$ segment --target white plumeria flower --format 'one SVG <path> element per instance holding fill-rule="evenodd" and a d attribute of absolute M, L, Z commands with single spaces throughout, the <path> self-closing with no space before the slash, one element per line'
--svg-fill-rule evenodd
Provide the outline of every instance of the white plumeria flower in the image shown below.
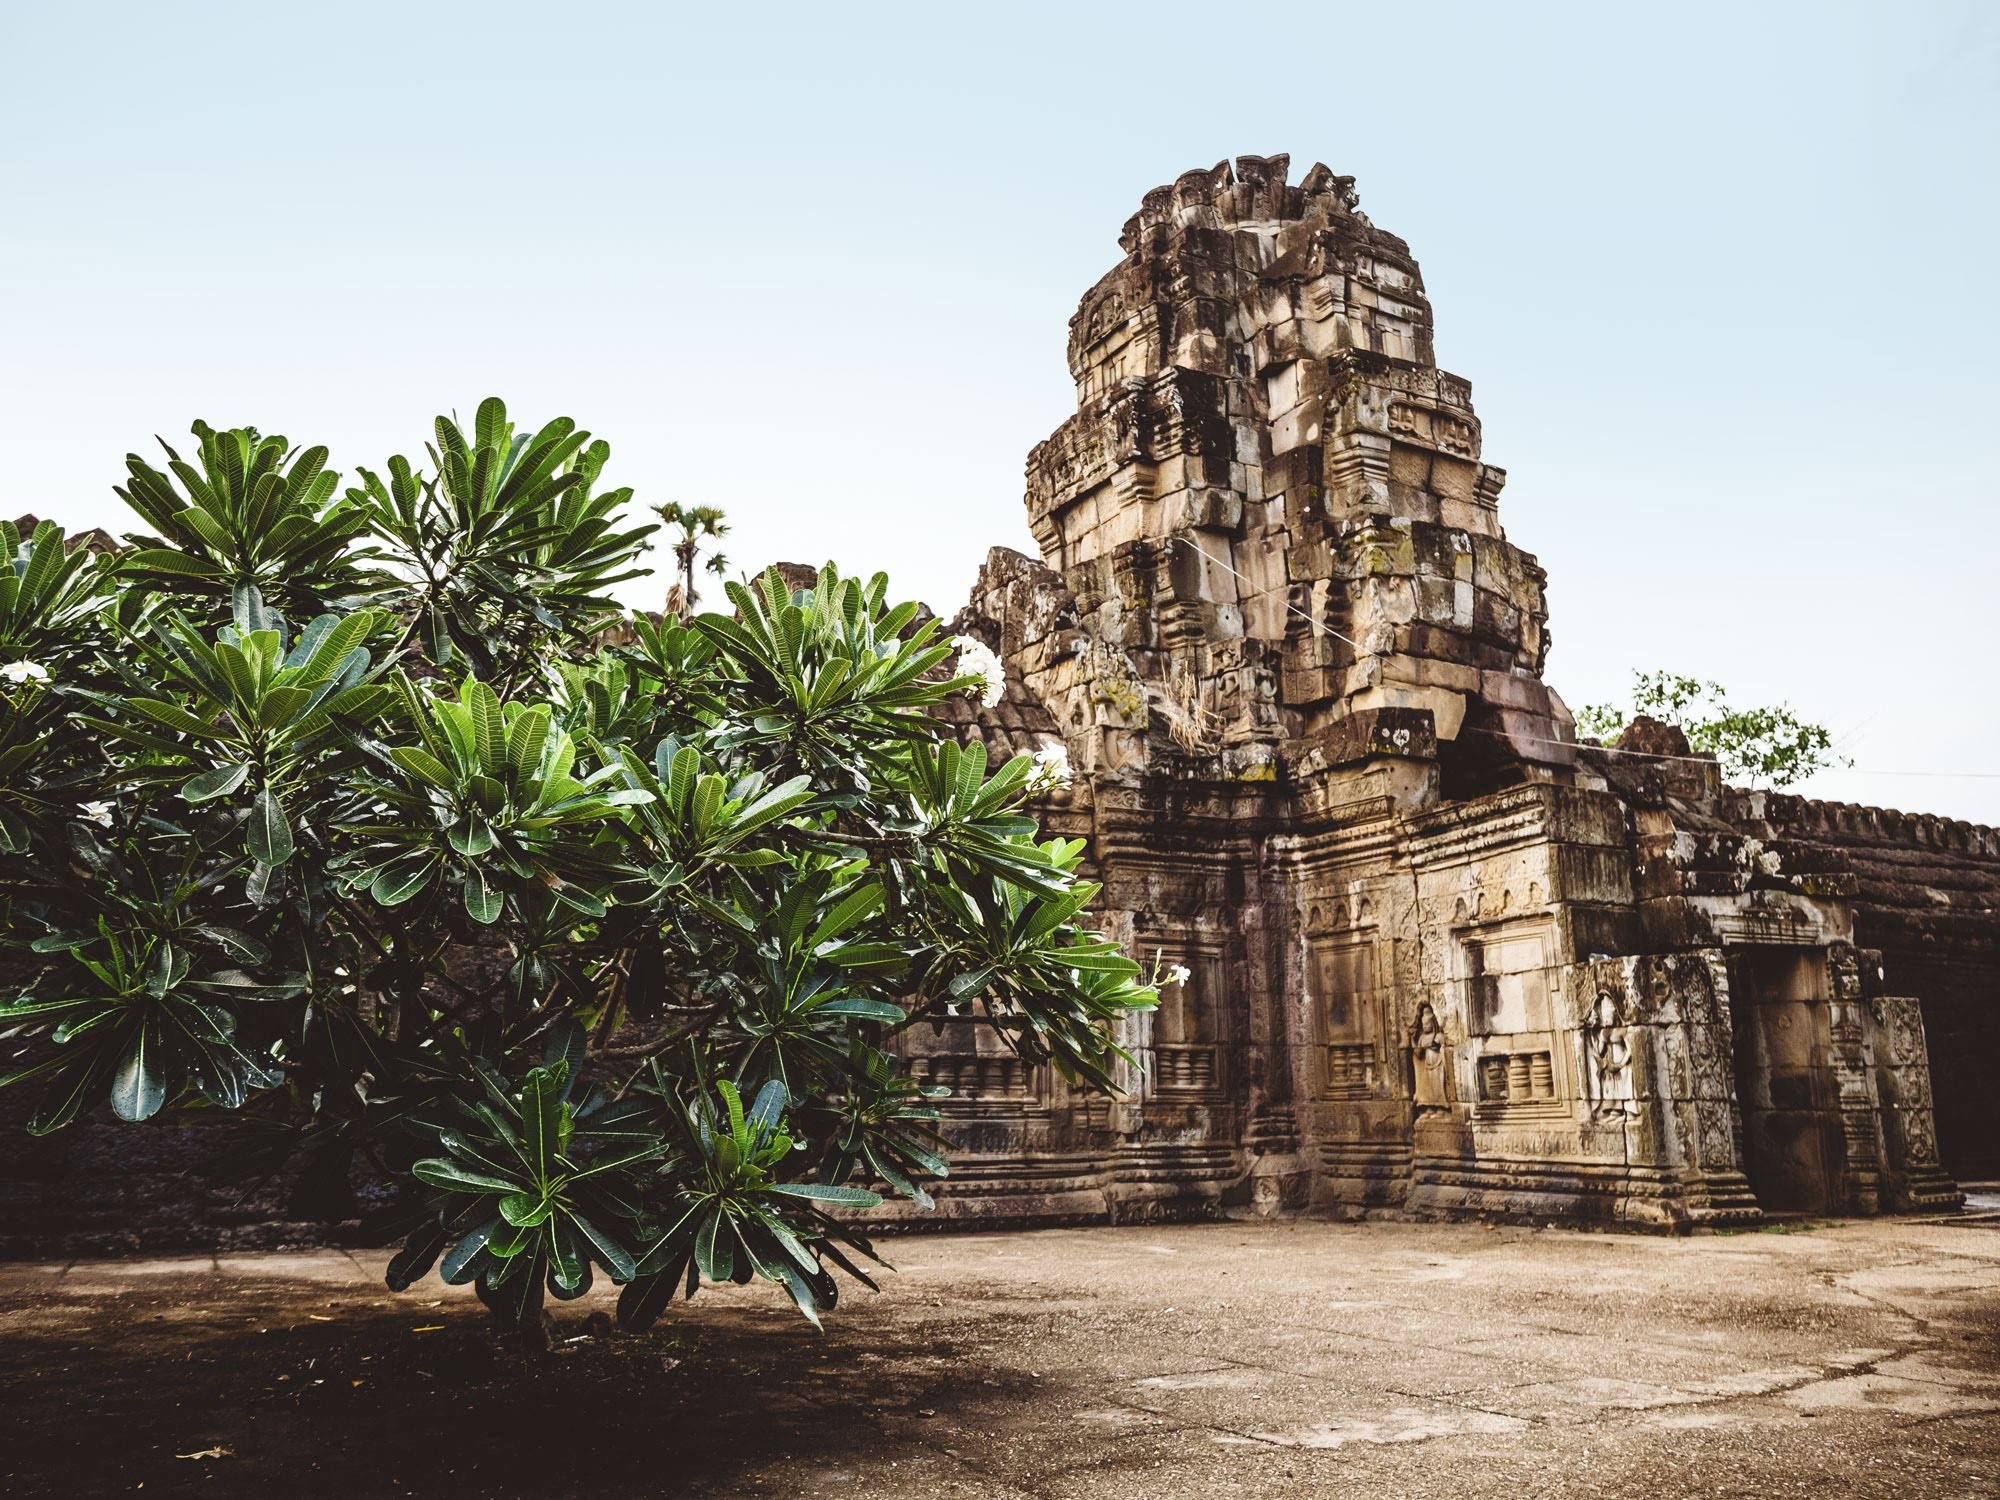
<path fill-rule="evenodd" d="M 45 683 L 49 680 L 49 674 L 46 668 L 35 662 L 23 659 L 12 662 L 0 667 L 0 678 L 15 684 L 30 682 Z"/>
<path fill-rule="evenodd" d="M 82 819 L 105 827 L 110 827 L 113 820 L 113 803 L 109 801 L 94 801 L 80 805 L 79 812 Z"/>
<path fill-rule="evenodd" d="M 1185 985 L 1191 977 L 1191 970 L 1186 964 L 1176 963 L 1169 967 L 1167 974 L 1167 985 L 1172 986 Z"/>
<path fill-rule="evenodd" d="M 1034 764 L 1025 784 L 1032 795 L 1066 789 L 1072 784 L 1073 774 L 1066 745 L 1049 745 L 1037 751 L 1033 758 Z"/>
<path fill-rule="evenodd" d="M 984 681 L 981 700 L 984 707 L 993 707 L 1004 693 L 1006 679 L 1004 667 L 997 655 L 981 641 L 968 635 L 960 635 L 953 638 L 951 644 L 959 651 L 958 670 L 961 674 L 980 676 Z"/>

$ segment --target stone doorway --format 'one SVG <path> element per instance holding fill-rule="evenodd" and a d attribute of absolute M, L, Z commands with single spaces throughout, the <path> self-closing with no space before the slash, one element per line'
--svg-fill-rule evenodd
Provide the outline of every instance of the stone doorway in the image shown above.
<path fill-rule="evenodd" d="M 1838 1209 L 1844 1164 L 1843 1137 L 1839 1125 L 1837 1085 L 1833 1073 L 1830 995 L 1825 951 L 1811 948 L 1755 947 L 1736 950 L 1728 961 L 1734 1026 L 1736 1084 L 1742 1120 L 1744 1168 L 1761 1207 L 1767 1213 L 1824 1214 Z"/>

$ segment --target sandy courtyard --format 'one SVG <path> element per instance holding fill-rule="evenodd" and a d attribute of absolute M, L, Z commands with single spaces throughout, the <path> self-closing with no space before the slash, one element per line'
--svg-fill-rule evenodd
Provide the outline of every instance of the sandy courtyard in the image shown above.
<path fill-rule="evenodd" d="M 381 1255 L 335 1252 L 0 1267 L 0 1486 L 9 1495 L 387 1496 L 391 1495 L 1197 1497 L 1225 1495 L 1566 1496 L 1976 1496 L 2000 1494 L 2000 1224 L 1874 1221 L 1795 1231 L 1669 1239 L 1461 1225 L 1226 1224 L 903 1238 L 884 1247 L 897 1268 L 878 1297 L 857 1289 L 817 1336 L 768 1288 L 707 1294 L 644 1336 L 585 1332 L 605 1293 L 561 1308 L 554 1351 L 532 1359 L 489 1332 L 472 1297 L 433 1283 L 397 1298 L 380 1285 Z"/>

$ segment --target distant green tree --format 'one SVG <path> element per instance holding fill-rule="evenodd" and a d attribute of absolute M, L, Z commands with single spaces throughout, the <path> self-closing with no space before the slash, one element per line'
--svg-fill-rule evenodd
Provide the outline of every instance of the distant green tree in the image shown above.
<path fill-rule="evenodd" d="M 1613 746 L 1634 718 L 1644 715 L 1681 728 L 1694 752 L 1715 755 L 1726 780 L 1781 789 L 1826 768 L 1849 763 L 1833 753 L 1832 735 L 1825 726 L 1805 720 L 1784 705 L 1739 709 L 1728 705 L 1726 691 L 1721 685 L 1663 671 L 1635 672 L 1631 707 L 1603 704 L 1585 706 L 1575 717 L 1580 732 Z"/>
<path fill-rule="evenodd" d="M 668 596 L 669 613 L 684 616 L 691 613 L 699 598 L 695 582 L 697 557 L 704 542 L 720 539 L 731 529 L 721 508 L 710 505 L 685 505 L 675 500 L 653 507 L 654 514 L 678 532 L 671 545 L 679 580 Z M 726 557 L 719 550 L 710 556 L 705 565 L 706 571 L 721 577 L 728 566 Z M 677 589 L 678 601 L 673 596 Z"/>

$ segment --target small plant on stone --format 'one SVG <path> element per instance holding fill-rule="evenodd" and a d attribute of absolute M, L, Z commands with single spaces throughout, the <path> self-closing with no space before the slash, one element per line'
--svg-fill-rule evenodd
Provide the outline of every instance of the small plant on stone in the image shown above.
<path fill-rule="evenodd" d="M 1781 789 L 1822 770 L 1850 763 L 1833 752 L 1833 737 L 1825 726 L 1805 720 L 1784 705 L 1737 710 L 1728 704 L 1726 690 L 1719 684 L 1660 671 L 1635 673 L 1631 707 L 1603 704 L 1584 706 L 1575 717 L 1580 732 L 1614 747 L 1631 721 L 1642 715 L 1681 728 L 1694 752 L 1715 757 L 1726 780 Z"/>

